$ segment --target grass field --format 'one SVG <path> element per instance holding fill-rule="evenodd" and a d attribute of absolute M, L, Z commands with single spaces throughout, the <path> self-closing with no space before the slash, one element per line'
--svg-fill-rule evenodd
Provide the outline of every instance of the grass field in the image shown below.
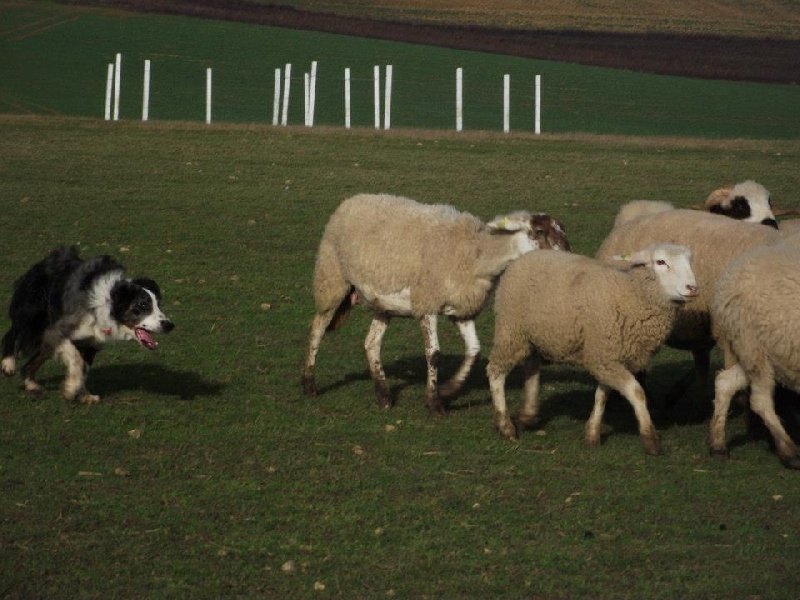
<path fill-rule="evenodd" d="M 464 67 L 464 127 L 468 130 L 498 131 L 502 129 L 503 74 L 511 74 L 511 130 L 532 131 L 534 127 L 534 77 L 542 74 L 542 127 L 544 132 L 772 139 L 800 138 L 800 119 L 796 118 L 800 95 L 799 86 L 716 81 L 654 75 L 498 55 L 226 22 L 150 15 L 58 5 L 47 2 L 0 2 L 0 55 L 0 113 L 103 117 L 107 68 L 118 52 L 123 55 L 120 118 L 135 121 L 142 117 L 143 60 L 152 61 L 150 118 L 154 120 L 204 121 L 206 68 L 214 69 L 213 121 L 217 122 L 272 123 L 274 70 L 292 62 L 293 70 L 289 123 L 303 123 L 303 75 L 313 60 L 319 61 L 316 124 L 344 126 L 343 72 L 347 66 L 353 70 L 353 126 L 373 127 L 373 65 L 394 65 L 392 124 L 393 128 L 455 129 L 455 70 Z"/>
<path fill-rule="evenodd" d="M 612 401 L 606 415 L 613 432 L 596 452 L 583 445 L 583 424 L 590 411 L 593 383 L 581 370 L 552 366 L 543 373 L 543 423 L 512 444 L 494 432 L 482 359 L 447 418 L 429 418 L 422 400 L 425 376 L 420 334 L 415 323 L 397 319 L 388 332 L 383 355 L 397 405 L 388 411 L 377 408 L 361 347 L 369 318 L 362 311 L 322 345 L 318 374 L 323 393 L 313 400 L 300 394 L 300 370 L 312 305 L 310 282 L 316 245 L 328 216 L 342 198 L 360 191 L 383 191 L 454 204 L 485 219 L 518 207 L 547 211 L 565 221 L 575 251 L 592 254 L 606 233 L 621 202 L 635 198 L 663 199 L 684 206 L 697 202 L 719 183 L 753 177 L 771 189 L 775 203 L 790 206 L 797 199 L 799 142 L 493 134 L 289 128 L 126 122 L 111 125 L 95 119 L 4 116 L 0 118 L 0 228 L 3 232 L 0 279 L 7 291 L 21 270 L 57 244 L 79 244 L 86 256 L 108 252 L 126 264 L 131 275 L 151 275 L 161 283 L 166 311 L 178 325 L 153 354 L 124 344 L 101 353 L 89 378 L 90 389 L 105 398 L 97 407 L 72 406 L 58 397 L 62 369 L 50 364 L 42 372 L 48 395 L 34 402 L 21 393 L 19 379 L 4 381 L 0 421 L 0 596 L 7 598 L 62 597 L 479 598 L 795 598 L 800 585 L 796 559 L 800 550 L 800 478 L 783 469 L 764 441 L 747 439 L 739 408 L 730 422 L 732 460 L 720 463 L 706 457 L 707 401 L 699 388 L 673 412 L 657 412 L 666 454 L 644 457 L 630 407 Z M 659 353 L 650 375 L 656 407 L 665 389 L 691 362 L 682 352 Z M 444 322 L 441 328 L 444 377 L 454 369 L 463 350 L 455 330 Z M 492 316 L 490 308 L 477 321 L 485 355 L 491 346 Z M 521 392 L 518 373 L 509 381 L 509 401 L 515 406 Z"/>

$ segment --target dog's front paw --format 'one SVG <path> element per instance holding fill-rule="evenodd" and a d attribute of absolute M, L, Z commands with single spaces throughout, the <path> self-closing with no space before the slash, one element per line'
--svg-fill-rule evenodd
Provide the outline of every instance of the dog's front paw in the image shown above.
<path fill-rule="evenodd" d="M 0 363 L 0 368 L 5 376 L 10 377 L 14 375 L 16 371 L 16 364 L 14 356 L 6 356 Z"/>

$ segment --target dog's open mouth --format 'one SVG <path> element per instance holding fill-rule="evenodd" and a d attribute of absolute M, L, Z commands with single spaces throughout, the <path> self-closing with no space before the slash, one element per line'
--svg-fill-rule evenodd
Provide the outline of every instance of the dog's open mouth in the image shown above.
<path fill-rule="evenodd" d="M 153 338 L 148 331 L 140 327 L 136 327 L 134 330 L 136 338 L 140 344 L 149 350 L 155 350 L 158 344 Z"/>

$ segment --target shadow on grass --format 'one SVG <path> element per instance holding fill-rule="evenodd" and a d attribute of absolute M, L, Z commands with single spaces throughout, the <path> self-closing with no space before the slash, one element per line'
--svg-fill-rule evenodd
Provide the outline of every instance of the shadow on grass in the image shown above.
<path fill-rule="evenodd" d="M 669 429 L 675 426 L 706 423 L 711 415 L 713 390 L 707 387 L 705 382 L 696 382 L 678 403 L 672 404 L 669 400 L 672 388 L 685 372 L 693 367 L 689 360 L 674 363 L 654 365 L 648 370 L 645 386 L 651 417 L 658 429 Z M 596 380 L 583 368 L 564 365 L 546 364 L 542 367 L 539 417 L 534 428 L 542 428 L 555 418 L 566 417 L 583 424 L 587 421 L 593 408 Z M 632 408 L 626 399 L 617 393 L 611 393 L 604 414 L 604 424 L 614 431 L 638 435 L 638 424 Z M 521 366 L 509 374 L 506 383 L 506 390 L 511 393 L 507 399 L 510 412 L 515 415 L 522 400 L 522 390 L 524 383 Z M 548 392 L 547 388 L 554 385 L 571 385 L 580 387 L 561 392 Z M 732 407 L 732 418 L 740 411 L 737 407 Z M 479 385 L 486 386 L 485 378 Z M 485 363 L 478 368 L 485 369 Z"/>
<path fill-rule="evenodd" d="M 122 392 L 140 391 L 151 394 L 177 397 L 181 400 L 191 401 L 199 397 L 220 396 L 226 387 L 223 383 L 207 380 L 196 372 L 170 369 L 160 365 L 127 365 L 122 364 L 97 366 L 91 369 L 87 381 L 88 390 L 104 398 Z M 41 382 L 49 392 L 58 390 L 63 381 L 63 375 L 56 375 L 43 378 Z"/>
<path fill-rule="evenodd" d="M 651 416 L 658 429 L 667 430 L 676 426 L 704 424 L 708 422 L 713 409 L 713 388 L 710 381 L 696 381 L 676 404 L 669 401 L 674 386 L 684 374 L 693 368 L 690 360 L 652 365 L 648 370 L 645 385 Z M 585 422 L 592 411 L 596 381 L 584 368 L 547 364 L 542 367 L 541 379 L 542 391 L 539 419 L 535 427 L 544 427 L 552 420 L 564 416 L 579 422 Z M 423 356 L 411 355 L 385 363 L 384 367 L 394 403 L 410 400 L 402 397 L 404 390 L 418 386 L 424 389 L 426 376 L 426 365 Z M 492 402 L 485 373 L 488 360 L 480 356 L 458 395 L 452 399 L 449 410 L 455 412 L 483 406 L 490 406 Z M 613 394 L 606 407 L 604 423 L 614 430 L 638 435 L 638 425 L 631 406 L 621 395 Z M 506 381 L 507 399 L 510 412 L 514 415 L 520 406 L 523 383 L 522 367 L 518 365 L 508 376 Z M 368 369 L 350 372 L 318 390 L 322 394 L 359 382 L 371 381 Z M 463 355 L 441 355 L 439 367 L 440 384 L 447 381 L 460 365 Z M 547 392 L 547 386 L 571 384 L 581 388 L 563 392 Z M 738 403 L 732 403 L 729 419 L 740 418 L 745 408 Z M 731 447 L 754 440 L 752 435 L 745 437 L 737 436 L 730 441 Z M 800 423 L 800 409 L 795 408 L 794 422 Z M 793 430 L 795 440 L 799 432 Z M 799 399 L 795 406 L 800 406 Z"/>

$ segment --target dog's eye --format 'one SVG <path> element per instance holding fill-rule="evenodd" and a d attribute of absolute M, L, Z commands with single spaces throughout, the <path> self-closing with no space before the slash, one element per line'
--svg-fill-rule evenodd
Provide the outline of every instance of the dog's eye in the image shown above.
<path fill-rule="evenodd" d="M 148 312 L 149 308 L 149 304 L 146 300 L 142 300 L 133 307 L 133 311 L 136 315 L 143 313 Z"/>

